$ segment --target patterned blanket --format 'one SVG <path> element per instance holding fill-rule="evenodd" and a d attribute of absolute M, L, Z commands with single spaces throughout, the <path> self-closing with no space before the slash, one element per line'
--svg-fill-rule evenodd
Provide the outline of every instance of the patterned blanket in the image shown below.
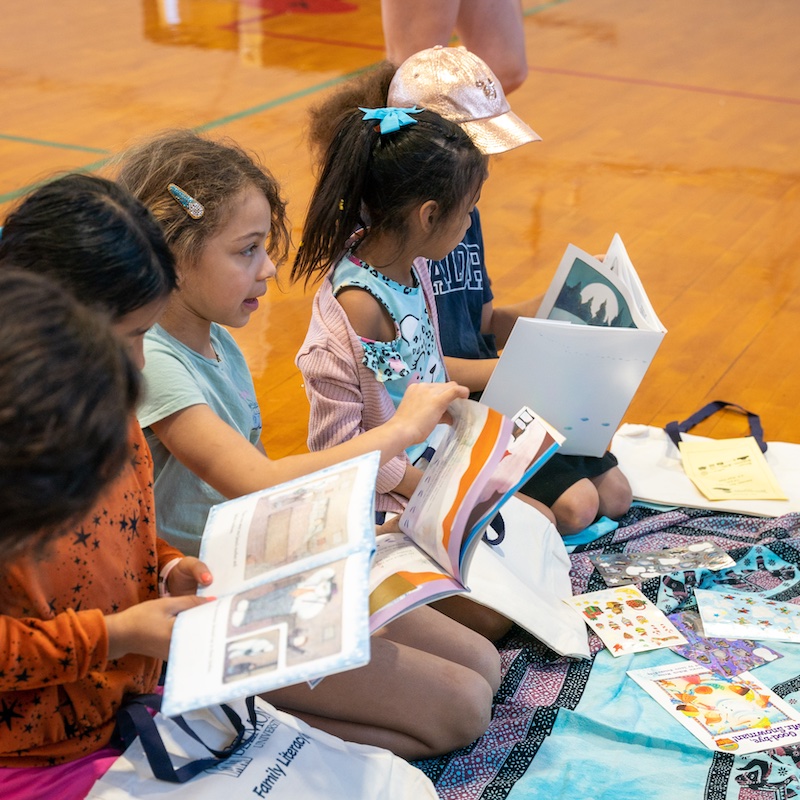
<path fill-rule="evenodd" d="M 489 731 L 471 746 L 443 757 L 415 762 L 434 782 L 442 800 L 545 798 L 549 800 L 755 800 L 789 800 L 800 796 L 800 744 L 747 755 L 713 753 L 626 676 L 626 671 L 681 661 L 681 657 L 666 648 L 614 658 L 594 634 L 588 632 L 593 658 L 583 661 L 561 657 L 517 627 L 499 643 L 504 673 Z M 735 559 L 735 566 L 719 571 L 678 572 L 641 582 L 642 592 L 667 613 L 695 608 L 692 588 L 716 584 L 800 605 L 800 513 L 767 519 L 689 509 L 662 511 L 636 506 L 625 516 L 618 529 L 589 544 L 576 547 L 571 557 L 574 595 L 606 587 L 589 557 L 593 553 L 644 552 L 709 540 L 724 548 Z M 753 674 L 791 704 L 800 704 L 800 645 L 773 641 L 769 645 L 783 657 L 755 669 Z"/>

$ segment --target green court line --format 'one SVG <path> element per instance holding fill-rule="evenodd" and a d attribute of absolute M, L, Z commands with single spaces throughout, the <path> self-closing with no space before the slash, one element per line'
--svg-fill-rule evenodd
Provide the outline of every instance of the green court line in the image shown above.
<path fill-rule="evenodd" d="M 60 149 L 75 150 L 85 152 L 103 154 L 109 154 L 108 150 L 69 143 L 57 142 L 18 136 L 0 133 L 0 139 L 10 141 Z"/>
<path fill-rule="evenodd" d="M 374 64 L 293 93 L 215 120 L 193 128 L 197 132 L 204 132 L 241 119 L 258 114 L 317 92 L 327 89 L 374 68 Z M 4 194 L 0 194 L 0 203 L 16 200 L 48 182 L 51 178 L 46 178 Z M 74 172 L 92 172 L 107 164 L 113 156 L 109 154 L 107 158 L 82 166 L 71 168 Z M 104 150 L 85 148 L 91 152 L 108 153 Z M 0 133 L 0 138 L 11 138 L 4 136 Z M 26 140 L 35 143 L 39 143 L 35 140 Z"/>
<path fill-rule="evenodd" d="M 323 90 L 331 88 L 352 78 L 373 69 L 376 65 L 370 65 L 349 73 L 275 99 L 198 126 L 192 129 L 199 133 L 207 131 L 272 109 Z"/>
<path fill-rule="evenodd" d="M 50 176 L 2 195 L 0 195 L 0 203 L 3 203 L 15 200 L 25 195 L 52 180 L 54 176 Z M 88 173 L 93 172 L 108 163 L 112 156 L 108 157 L 84 166 L 73 167 L 68 170 L 62 170 L 62 172 L 67 171 L 71 172 Z"/>
<path fill-rule="evenodd" d="M 548 9 L 554 6 L 562 4 L 566 2 L 570 2 L 572 0 L 551 0 L 547 2 L 526 10 L 523 10 L 523 17 L 531 16 L 532 15 Z"/>
<path fill-rule="evenodd" d="M 313 94 L 333 87 L 374 68 L 373 64 L 284 96 L 220 118 L 193 128 L 198 133 L 205 132 L 245 118 L 259 114 Z M 67 144 L 63 144 L 0 134 L 0 139 L 60 148 L 107 154 L 107 150 Z M 50 179 L 44 179 L 4 194 L 0 194 L 0 204 L 18 199 L 42 185 Z M 571 0 L 551 0 L 523 12 L 523 16 L 530 16 Z M 112 157 L 110 153 L 107 158 L 82 166 L 71 169 L 76 172 L 92 172 L 107 164 Z"/>

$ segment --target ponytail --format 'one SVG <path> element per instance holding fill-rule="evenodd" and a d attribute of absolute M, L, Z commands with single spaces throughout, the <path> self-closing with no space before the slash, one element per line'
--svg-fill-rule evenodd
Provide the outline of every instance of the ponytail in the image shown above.
<path fill-rule="evenodd" d="M 343 253 L 347 239 L 356 229 L 365 225 L 361 203 L 370 174 L 372 154 L 380 138 L 376 125 L 363 122 L 361 111 L 354 110 L 343 117 L 327 150 L 323 169 L 308 208 L 303 237 L 291 273 L 292 283 L 304 277 L 306 286 L 315 273 L 319 276 L 324 275 L 338 260 Z"/>
<path fill-rule="evenodd" d="M 370 235 L 379 232 L 403 236 L 409 211 L 429 200 L 435 200 L 444 219 L 471 194 L 475 193 L 486 176 L 487 160 L 459 126 L 428 110 L 414 114 L 414 123 L 383 134 L 374 118 L 367 119 L 360 109 L 354 109 L 342 117 L 326 154 L 323 168 L 309 205 L 302 242 L 291 272 L 292 282 L 304 279 L 306 284 L 323 276 L 344 254 L 348 240 L 359 227 L 368 227 L 368 232 L 355 248 Z"/>

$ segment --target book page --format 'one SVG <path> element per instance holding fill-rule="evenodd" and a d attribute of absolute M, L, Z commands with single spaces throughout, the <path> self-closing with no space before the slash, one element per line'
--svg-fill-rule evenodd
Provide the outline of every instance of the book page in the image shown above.
<path fill-rule="evenodd" d="M 347 548 L 374 539 L 374 530 L 363 521 L 371 515 L 374 521 L 374 488 L 380 454 L 372 453 L 342 463 L 292 481 L 214 506 L 209 515 L 203 535 L 199 556 L 210 567 L 215 582 L 198 593 L 218 596 L 258 582 L 267 574 L 273 578 L 296 570 L 298 562 L 323 559 L 336 548 Z"/>
<path fill-rule="evenodd" d="M 167 666 L 162 712 L 168 716 L 211 704 L 279 688 L 359 666 L 369 662 L 367 586 L 371 552 L 358 552 L 325 565 L 305 570 L 182 612 L 175 623 Z"/>
<path fill-rule="evenodd" d="M 370 564 L 375 547 L 374 494 L 380 455 L 375 451 L 297 480 L 217 505 L 210 512 L 200 552 L 215 577 L 210 589 L 219 599 L 179 614 L 174 625 L 168 658 L 162 712 L 168 715 L 317 678 L 367 663 L 369 658 L 368 591 Z M 278 564 L 271 569 L 270 557 Z"/>
<path fill-rule="evenodd" d="M 467 571 L 468 555 L 466 551 L 473 537 L 481 534 L 500 508 L 556 451 L 564 440 L 563 436 L 527 406 L 519 410 L 512 418 L 514 424 L 511 441 L 500 463 L 485 484 L 475 505 L 469 515 L 467 522 L 467 531 L 462 548 L 462 571 Z"/>
<path fill-rule="evenodd" d="M 435 561 L 461 583 L 462 546 L 468 530 L 467 525 L 469 516 L 480 495 L 488 476 L 492 474 L 503 457 L 510 441 L 513 424 L 509 419 L 479 403 L 467 400 L 457 400 L 449 406 L 453 422 L 420 481 L 400 519 L 400 529 Z"/>
<path fill-rule="evenodd" d="M 376 537 L 376 551 L 370 575 L 369 589 L 370 631 L 374 632 L 408 611 L 435 600 L 465 591 L 464 587 L 444 570 L 418 547 L 404 533 L 387 533 Z"/>
<path fill-rule="evenodd" d="M 629 291 L 633 302 L 645 322 L 647 327 L 653 330 L 665 330 L 656 313 L 648 297 L 618 233 L 615 234 L 602 263 L 614 274 L 619 276 Z M 644 327 L 640 325 L 636 327 Z"/>
<path fill-rule="evenodd" d="M 681 724 L 710 749 L 719 752 L 745 754 L 765 750 L 800 741 L 800 714 L 747 671 L 735 678 L 722 677 L 689 661 L 646 669 L 628 671 L 628 675 Z"/>
<path fill-rule="evenodd" d="M 632 328 L 665 332 L 664 328 L 656 316 L 620 238 L 616 235 L 603 263 L 571 243 L 567 248 L 550 285 L 537 312 L 535 317 L 593 326 Z"/>

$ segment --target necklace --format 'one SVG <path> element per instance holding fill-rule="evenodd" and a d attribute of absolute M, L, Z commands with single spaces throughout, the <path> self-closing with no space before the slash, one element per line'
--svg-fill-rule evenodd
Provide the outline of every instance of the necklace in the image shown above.
<path fill-rule="evenodd" d="M 217 353 L 212 343 L 211 345 L 211 349 L 215 359 L 218 363 L 222 362 L 220 357 Z"/>

